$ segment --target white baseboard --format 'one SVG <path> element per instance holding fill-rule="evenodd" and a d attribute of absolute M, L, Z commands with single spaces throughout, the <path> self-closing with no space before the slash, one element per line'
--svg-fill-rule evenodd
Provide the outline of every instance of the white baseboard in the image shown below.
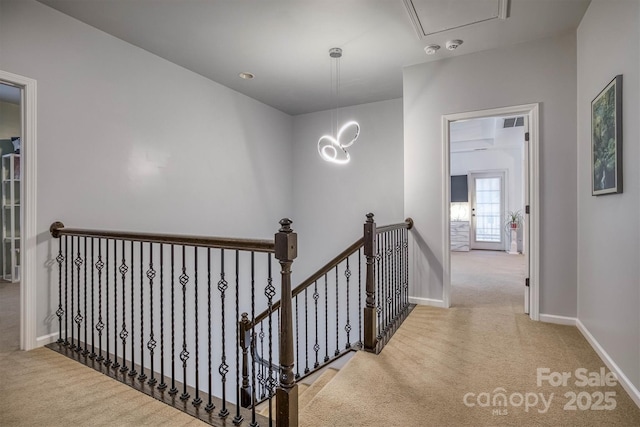
<path fill-rule="evenodd" d="M 544 314 L 540 313 L 539 316 L 539 321 L 549 323 L 564 325 L 576 326 L 577 322 L 577 319 L 573 317 L 560 316 L 554 315 Z"/>
<path fill-rule="evenodd" d="M 36 348 L 42 347 L 48 344 L 52 343 L 56 341 L 60 335 L 58 332 L 57 332 L 42 336 L 36 338 Z"/>
<path fill-rule="evenodd" d="M 438 300 L 426 298 L 413 297 L 409 297 L 409 303 L 419 305 L 434 306 L 432 307 L 446 308 L 446 307 L 443 300 Z"/>
<path fill-rule="evenodd" d="M 621 385 L 638 407 L 640 407 L 640 392 L 626 376 L 616 363 L 613 360 L 580 320 L 576 318 L 576 325 L 578 329 L 611 371 L 615 373 Z"/>

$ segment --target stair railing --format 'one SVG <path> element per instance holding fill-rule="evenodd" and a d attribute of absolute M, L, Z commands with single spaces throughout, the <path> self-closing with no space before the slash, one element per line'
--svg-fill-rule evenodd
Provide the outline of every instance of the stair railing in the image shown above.
<path fill-rule="evenodd" d="M 377 227 L 374 221 L 374 215 L 369 213 L 365 222 L 363 236 L 332 259 L 292 290 L 290 303 L 293 308 L 292 325 L 292 353 L 295 369 L 292 379 L 298 381 L 351 352 L 361 350 L 378 353 L 408 313 L 410 308 L 408 293 L 408 230 L 412 228 L 414 222 L 410 218 L 399 224 Z M 282 371 L 275 363 L 277 350 L 264 345 L 265 332 L 282 314 L 280 301 L 270 301 L 266 310 L 255 316 L 254 320 L 246 323 L 245 330 L 253 329 L 244 342 L 247 365 L 251 365 L 258 371 L 256 387 L 248 386 L 243 394 L 248 395 L 251 390 L 256 390 L 257 402 L 268 401 L 268 418 L 272 419 L 273 384 L 278 382 L 277 373 Z M 277 409 L 276 421 L 281 411 Z M 276 396 L 276 408 L 280 405 Z"/>
<path fill-rule="evenodd" d="M 212 425 L 273 425 L 271 420 L 256 414 L 256 368 L 249 369 L 246 341 L 257 332 L 254 326 L 256 308 L 270 307 L 279 296 L 279 331 L 275 333 L 271 322 L 265 337 L 269 348 L 278 343 L 279 379 L 270 383 L 278 401 L 277 426 L 298 426 L 297 386 L 293 377 L 293 327 L 291 305 L 291 266 L 297 254 L 297 236 L 291 228 L 291 221 L 284 218 L 273 240 L 239 239 L 78 229 L 68 228 L 58 221 L 50 226 L 51 235 L 60 241 L 55 261 L 58 265 L 58 308 L 59 339 L 49 347 L 202 420 Z M 272 272 L 280 264 L 280 289 L 274 286 Z"/>
<path fill-rule="evenodd" d="M 350 352 L 360 349 L 378 353 L 410 310 L 408 295 L 408 231 L 414 223 L 410 218 L 399 224 L 377 227 L 371 214 L 367 214 L 363 236 L 294 289 L 291 285 L 291 266 L 297 255 L 297 238 L 288 219 L 283 219 L 273 240 L 240 239 L 77 229 L 66 228 L 60 221 L 50 225 L 51 235 L 60 241 L 55 261 L 58 265 L 58 306 L 59 340 L 49 347 L 217 427 L 227 425 L 230 417 L 234 425 L 276 425 L 280 427 L 298 426 L 298 394 L 297 381 Z M 268 419 L 256 413 L 256 404 L 269 399 Z M 274 286 L 272 273 L 276 260 L 280 266 L 280 288 Z M 199 310 L 199 302 L 207 302 L 206 314 Z M 267 308 L 256 316 L 256 309 L 262 305 Z M 270 405 L 273 397 L 276 401 L 274 414 Z"/>

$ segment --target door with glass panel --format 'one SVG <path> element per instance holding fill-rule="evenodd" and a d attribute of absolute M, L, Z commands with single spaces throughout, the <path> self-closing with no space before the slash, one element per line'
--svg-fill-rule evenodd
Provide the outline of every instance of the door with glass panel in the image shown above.
<path fill-rule="evenodd" d="M 471 249 L 498 250 L 505 250 L 505 233 L 503 224 L 505 200 L 504 202 L 505 172 L 487 172 L 485 173 L 469 173 L 471 201 L 471 230 L 470 243 Z"/>

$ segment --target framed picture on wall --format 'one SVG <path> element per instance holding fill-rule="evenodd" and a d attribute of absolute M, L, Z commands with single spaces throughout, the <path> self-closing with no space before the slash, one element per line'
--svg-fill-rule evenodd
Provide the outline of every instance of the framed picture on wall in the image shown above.
<path fill-rule="evenodd" d="M 592 195 L 596 196 L 608 194 L 622 193 L 622 75 L 617 75 L 594 99 L 591 104 L 591 154 Z"/>

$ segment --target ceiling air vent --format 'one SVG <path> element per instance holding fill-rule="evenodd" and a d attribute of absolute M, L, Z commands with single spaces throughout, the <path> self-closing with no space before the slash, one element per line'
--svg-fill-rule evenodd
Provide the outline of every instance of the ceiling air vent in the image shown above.
<path fill-rule="evenodd" d="M 522 115 L 521 117 L 517 117 L 505 118 L 504 121 L 503 128 L 521 127 L 524 126 L 524 118 Z"/>

